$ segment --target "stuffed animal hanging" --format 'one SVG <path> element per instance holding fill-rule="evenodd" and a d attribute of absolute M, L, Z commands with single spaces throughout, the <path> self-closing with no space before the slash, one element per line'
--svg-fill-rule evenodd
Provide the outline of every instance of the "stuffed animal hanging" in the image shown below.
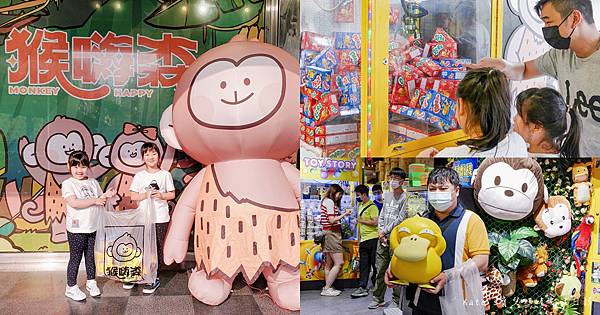
<path fill-rule="evenodd" d="M 503 158 L 486 158 L 478 168 L 473 187 L 475 200 L 481 209 L 494 218 L 510 221 L 517 221 L 525 218 L 542 207 L 544 200 L 544 179 L 540 165 L 532 158 L 523 159 Z"/>
<path fill-rule="evenodd" d="M 549 197 L 545 206 L 539 210 L 535 216 L 536 225 L 534 229 L 543 231 L 545 236 L 549 238 L 552 238 L 565 235 L 571 230 L 571 223 L 572 215 L 570 203 L 566 197 L 562 196 L 552 196 Z"/>
<path fill-rule="evenodd" d="M 510 270 L 507 274 L 503 275 L 503 285 L 502 292 L 503 296 L 508 297 L 509 297 L 513 296 L 516 290 L 516 286 L 517 280 L 516 271 L 515 271 Z"/>
<path fill-rule="evenodd" d="M 582 220 L 580 225 L 575 229 L 571 237 L 571 244 L 573 253 L 573 257 L 576 265 L 576 276 L 579 277 L 581 276 L 581 261 L 584 261 L 587 257 L 588 249 L 590 245 L 592 228 L 593 228 L 594 218 L 592 215 L 586 215 Z"/>
<path fill-rule="evenodd" d="M 520 268 L 517 274 L 517 278 L 523 287 L 524 291 L 526 288 L 535 287 L 541 279 L 541 278 L 545 276 L 548 269 L 546 263 L 548 259 L 547 245 L 543 245 L 545 246 L 538 247 L 535 254 L 535 262 L 531 265 Z"/>
<path fill-rule="evenodd" d="M 572 264 L 569 273 L 565 274 L 560 278 L 559 282 L 556 286 L 555 289 L 557 296 L 566 301 L 569 301 L 579 299 L 581 290 L 581 283 L 576 275 L 576 272 Z"/>
<path fill-rule="evenodd" d="M 490 303 L 493 301 L 495 305 L 498 309 L 502 309 L 504 307 L 506 300 L 502 293 L 502 282 L 503 278 L 502 274 L 499 270 L 494 267 L 490 267 L 486 273 L 485 276 L 487 283 L 483 288 L 483 304 L 487 312 L 490 308 Z"/>
<path fill-rule="evenodd" d="M 573 185 L 569 187 L 573 190 L 573 196 L 575 207 L 588 206 L 591 198 L 592 188 L 592 184 L 588 181 L 589 177 L 588 167 L 592 164 L 588 162 L 589 163 L 576 163 L 566 171 L 572 171 L 572 177 Z"/>

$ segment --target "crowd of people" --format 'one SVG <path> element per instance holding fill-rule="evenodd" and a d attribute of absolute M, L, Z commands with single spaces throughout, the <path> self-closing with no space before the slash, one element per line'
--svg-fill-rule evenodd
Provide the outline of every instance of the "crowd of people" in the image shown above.
<path fill-rule="evenodd" d="M 387 182 L 392 191 L 383 193 L 380 184 L 372 187 L 373 198 L 369 197 L 369 188 L 364 185 L 355 186 L 355 190 L 358 206 L 360 271 L 359 287 L 351 294 L 352 298 L 372 296 L 372 300 L 366 307 L 374 309 L 386 306 L 385 295 L 387 287 L 391 287 L 393 291 L 393 307 L 400 307 L 403 300 L 407 300 L 414 314 L 442 314 L 439 297 L 445 286 L 449 270 L 461 268 L 463 264 L 473 262 L 481 273 L 487 270 L 490 251 L 485 224 L 478 215 L 462 206 L 458 197 L 460 193 L 460 178 L 456 171 L 447 167 L 438 167 L 431 171 L 427 181 L 428 199 L 430 210 L 428 217 L 440 227 L 447 246 L 442 256 L 442 272 L 430 281 L 434 289 L 424 289 L 411 285 L 402 290 L 399 286 L 392 284 L 393 276 L 389 270 L 392 256 L 389 241 L 392 230 L 408 217 L 407 204 L 407 192 L 401 187 L 406 178 L 406 172 L 400 168 L 392 168 L 387 175 Z M 322 201 L 321 215 L 326 233 L 322 249 L 327 255 L 325 268 L 326 284 L 321 293 L 322 296 L 338 296 L 341 292 L 332 286 L 343 263 L 340 228 L 340 220 L 352 213 L 350 209 L 341 213 L 339 202 L 344 192 L 340 186 L 332 184 Z M 372 290 L 368 291 L 371 283 Z M 382 205 L 381 209 L 376 202 Z"/>

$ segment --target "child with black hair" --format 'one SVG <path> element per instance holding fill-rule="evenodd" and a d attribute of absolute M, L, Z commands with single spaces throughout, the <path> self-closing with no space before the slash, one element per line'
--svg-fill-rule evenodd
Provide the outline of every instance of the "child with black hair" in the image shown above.
<path fill-rule="evenodd" d="M 459 84 L 457 89 L 458 103 L 456 110 L 456 119 L 469 139 L 458 143 L 459 147 L 448 147 L 437 153 L 435 149 L 426 150 L 420 153 L 418 157 L 528 157 L 527 145 L 519 134 L 511 130 L 511 98 L 508 80 L 502 72 L 491 68 L 483 68 L 470 70 Z"/>
<path fill-rule="evenodd" d="M 65 295 L 76 301 L 86 300 L 86 295 L 77 285 L 77 275 L 81 260 L 85 255 L 85 262 L 87 278 L 86 287 L 91 296 L 95 297 L 101 294 L 95 279 L 96 273 L 94 253 L 95 238 L 98 225 L 98 213 L 105 204 L 107 198 L 112 198 L 116 192 L 112 187 L 104 193 L 96 179 L 88 177 L 87 173 L 90 167 L 89 157 L 82 151 L 74 151 L 69 155 L 68 164 L 71 176 L 62 183 L 62 196 L 66 202 L 66 224 L 70 255 L 67 270 L 67 284 Z"/>
<path fill-rule="evenodd" d="M 155 283 L 146 285 L 143 290 L 143 293 L 148 294 L 154 293 L 160 285 L 159 277 L 160 267 L 163 262 L 163 249 L 164 241 L 170 219 L 169 210 L 167 201 L 175 198 L 175 189 L 172 177 L 169 171 L 160 169 L 160 151 L 157 145 L 152 142 L 147 142 L 142 145 L 141 152 L 146 169 L 136 174 L 133 179 L 130 187 L 131 195 L 131 199 L 135 201 L 140 201 L 140 207 L 144 207 L 147 200 L 151 199 L 154 205 L 156 216 L 155 221 L 157 244 L 157 278 Z M 129 289 L 133 288 L 134 284 L 130 283 L 124 283 L 122 288 Z"/>
<path fill-rule="evenodd" d="M 581 131 L 578 117 L 573 109 L 569 109 L 559 92 L 551 88 L 530 88 L 520 93 L 517 97 L 516 103 L 517 109 L 517 114 L 515 117 L 515 131 L 521 135 L 529 146 L 529 151 L 532 156 L 539 157 L 553 157 L 574 158 L 579 157 L 579 144 Z"/>

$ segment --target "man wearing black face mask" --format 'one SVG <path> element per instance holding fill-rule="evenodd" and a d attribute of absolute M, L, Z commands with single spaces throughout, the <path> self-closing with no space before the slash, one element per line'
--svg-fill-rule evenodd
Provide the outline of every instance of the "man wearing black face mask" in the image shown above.
<path fill-rule="evenodd" d="M 471 68 L 491 67 L 502 71 L 512 80 L 526 80 L 545 75 L 556 78 L 559 82 L 561 93 L 569 106 L 574 108 L 582 123 L 581 133 L 580 156 L 585 157 L 599 156 L 600 152 L 600 142 L 594 137 L 600 133 L 600 85 L 595 79 L 600 71 L 600 33 L 594 22 L 591 0 L 540 0 L 535 7 L 545 26 L 542 30 L 546 42 L 554 48 L 538 58 L 520 63 L 511 63 L 505 60 L 485 58 L 478 64 L 470 65 Z"/>

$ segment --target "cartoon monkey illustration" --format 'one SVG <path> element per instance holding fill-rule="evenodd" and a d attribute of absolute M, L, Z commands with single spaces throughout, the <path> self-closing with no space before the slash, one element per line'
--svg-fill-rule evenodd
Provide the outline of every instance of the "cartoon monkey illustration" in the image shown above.
<path fill-rule="evenodd" d="M 80 121 L 64 116 L 56 116 L 53 120 L 41 128 L 34 142 L 30 142 L 26 136 L 20 138 L 18 148 L 21 161 L 34 180 L 44 186 L 44 197 L 45 223 L 50 223 L 51 239 L 52 243 L 62 243 L 67 241 L 66 230 L 66 209 L 61 192 L 61 185 L 64 180 L 70 177 L 68 162 L 69 154 L 77 150 L 82 150 L 92 159 L 96 158 L 98 150 L 107 143 L 102 135 L 93 135 L 89 129 Z M 107 169 L 101 165 L 93 165 L 87 174 L 91 177 L 97 178 L 106 173 Z"/>
<path fill-rule="evenodd" d="M 142 250 L 138 246 L 136 239 L 129 233 L 125 233 L 116 239 L 112 245 L 107 247 L 106 254 L 111 257 L 120 262 L 127 262 L 132 260 L 138 257 L 142 254 Z"/>
<path fill-rule="evenodd" d="M 174 159 L 175 149 L 170 147 L 164 148 L 157 136 L 157 127 L 145 127 L 126 122 L 123 126 L 123 132 L 116 136 L 112 144 L 108 145 L 101 149 L 99 161 L 106 167 L 111 167 L 115 169 L 119 172 L 108 184 L 108 188 L 113 188 L 117 191 L 118 199 L 115 200 L 116 205 L 114 209 L 119 210 L 132 209 L 137 207 L 137 202 L 131 200 L 130 187 L 134 175 L 139 172 L 145 169 L 145 164 L 143 160 L 141 149 L 144 143 L 148 142 L 152 142 L 156 144 L 160 150 L 159 155 L 162 161 L 160 167 L 165 170 L 170 171 Z"/>

